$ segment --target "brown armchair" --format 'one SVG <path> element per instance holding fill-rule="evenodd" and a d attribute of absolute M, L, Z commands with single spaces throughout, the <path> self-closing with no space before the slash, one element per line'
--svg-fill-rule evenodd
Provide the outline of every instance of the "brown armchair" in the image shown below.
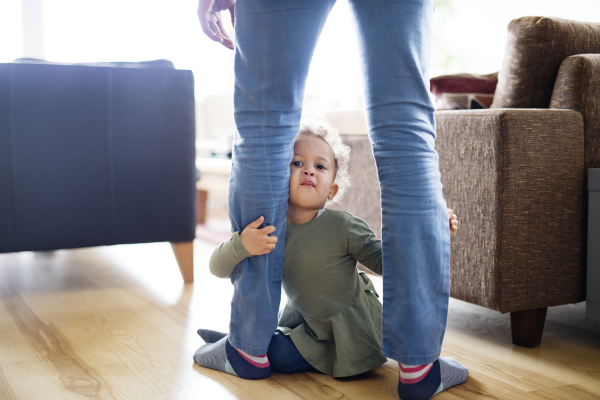
<path fill-rule="evenodd" d="M 451 296 L 511 315 L 513 343 L 532 348 L 540 343 L 547 307 L 585 301 L 587 222 L 587 168 L 600 167 L 600 24 L 541 17 L 524 17 L 511 21 L 504 60 L 491 110 L 436 111 L 436 148 L 439 154 L 444 196 L 459 218 L 459 233 L 451 239 Z M 362 217 L 372 226 L 380 227 L 380 203 L 372 196 L 367 200 L 350 193 L 340 206 Z M 366 137 L 346 137 L 346 141 L 353 149 L 354 164 L 359 157 L 368 166 L 373 163 Z M 375 177 L 365 178 L 356 169 L 352 179 L 371 185 L 371 190 L 361 186 L 365 191 L 379 193 Z"/>

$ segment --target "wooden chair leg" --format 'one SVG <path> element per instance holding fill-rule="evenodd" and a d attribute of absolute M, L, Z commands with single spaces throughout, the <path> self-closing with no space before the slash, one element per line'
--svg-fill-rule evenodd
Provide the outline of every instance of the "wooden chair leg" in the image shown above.
<path fill-rule="evenodd" d="M 512 340 L 514 345 L 531 348 L 538 346 L 541 342 L 541 339 L 547 311 L 547 308 L 538 308 L 534 309 L 514 312 L 511 312 L 511 320 Z"/>
<path fill-rule="evenodd" d="M 197 224 L 204 224 L 206 221 L 207 205 L 208 191 L 201 189 L 197 189 Z"/>
<path fill-rule="evenodd" d="M 193 247 L 193 241 L 189 242 L 178 242 L 180 243 L 171 242 L 172 247 L 183 279 L 185 283 L 192 283 L 194 280 Z"/>

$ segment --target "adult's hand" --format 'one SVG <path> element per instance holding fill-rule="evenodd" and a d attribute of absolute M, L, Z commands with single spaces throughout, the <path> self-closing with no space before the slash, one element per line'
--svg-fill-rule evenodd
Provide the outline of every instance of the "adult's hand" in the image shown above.
<path fill-rule="evenodd" d="M 230 10 L 232 26 L 235 26 L 235 0 L 199 0 L 199 3 L 197 12 L 201 27 L 204 33 L 211 39 L 222 44 L 233 51 L 234 45 L 233 41 L 228 35 L 223 25 L 221 11 Z"/>

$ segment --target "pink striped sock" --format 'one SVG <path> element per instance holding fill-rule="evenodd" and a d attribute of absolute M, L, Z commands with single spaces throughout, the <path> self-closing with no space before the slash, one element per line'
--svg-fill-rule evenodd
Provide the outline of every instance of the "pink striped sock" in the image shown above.
<path fill-rule="evenodd" d="M 406 384 L 413 384 L 419 382 L 424 379 L 432 368 L 433 363 L 422 365 L 408 365 L 399 363 L 400 373 L 399 379 L 401 383 Z"/>
<path fill-rule="evenodd" d="M 238 349 L 235 349 L 247 362 L 256 367 L 263 368 L 267 367 L 270 365 L 266 352 L 263 356 L 258 356 L 252 355 L 248 353 Z"/>

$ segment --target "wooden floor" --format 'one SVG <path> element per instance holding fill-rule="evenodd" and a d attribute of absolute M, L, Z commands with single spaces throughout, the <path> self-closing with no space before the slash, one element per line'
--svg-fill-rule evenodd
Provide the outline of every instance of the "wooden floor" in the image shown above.
<path fill-rule="evenodd" d="M 273 375 L 264 381 L 248 381 L 194 365 L 191 354 L 203 343 L 194 332 L 200 327 L 227 330 L 229 302 L 232 291 L 229 281 L 214 278 L 207 272 L 207 260 L 215 245 L 195 241 L 196 284 L 183 286 L 169 243 L 115 246 L 45 253 L 0 254 L 0 399 L 352 399 L 396 399 L 397 364 L 391 361 L 368 373 L 352 379 L 336 379 L 318 374 Z M 509 316 L 452 299 L 442 356 L 451 356 L 471 370 L 467 382 L 439 395 L 435 399 L 600 399 L 600 334 L 593 331 L 595 327 L 584 321 L 584 304 L 562 306 L 549 309 L 542 345 L 534 349 L 517 348 L 511 344 Z"/>

